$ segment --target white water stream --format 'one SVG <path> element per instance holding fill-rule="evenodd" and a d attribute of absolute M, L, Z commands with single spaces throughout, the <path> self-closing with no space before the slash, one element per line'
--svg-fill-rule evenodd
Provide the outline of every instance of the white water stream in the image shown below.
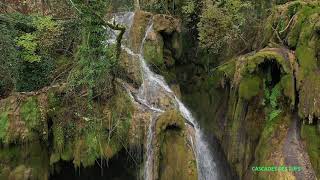
<path fill-rule="evenodd" d="M 205 140 L 200 128 L 191 113 L 182 102 L 178 99 L 174 93 L 170 88 L 162 76 L 158 75 L 151 71 L 146 62 L 143 55 L 143 47 L 149 33 L 153 31 L 153 26 L 152 19 L 146 30 L 145 35 L 142 41 L 139 53 L 135 53 L 129 48 L 122 44 L 122 49 L 132 56 L 136 56 L 139 60 L 141 65 L 141 70 L 143 77 L 143 83 L 139 89 L 139 92 L 135 96 L 134 100 L 144 105 L 153 111 L 153 116 L 150 123 L 148 132 L 146 150 L 146 157 L 144 171 L 144 180 L 153 180 L 153 159 L 154 161 L 153 148 L 154 130 L 156 122 L 158 116 L 166 110 L 164 109 L 152 101 L 155 97 L 163 97 L 163 95 L 171 100 L 179 110 L 182 116 L 184 117 L 188 124 L 191 124 L 194 128 L 195 135 L 194 136 L 194 148 L 197 164 L 199 180 L 216 180 L 217 178 L 216 165 L 212 156 L 212 154 L 206 141 Z M 128 40 L 131 26 L 133 22 L 134 13 L 130 12 L 130 13 L 123 14 L 114 18 L 116 22 L 127 26 L 127 32 L 124 36 L 124 39 Z M 109 43 L 114 43 L 117 34 L 113 32 L 111 39 L 108 40 Z"/>

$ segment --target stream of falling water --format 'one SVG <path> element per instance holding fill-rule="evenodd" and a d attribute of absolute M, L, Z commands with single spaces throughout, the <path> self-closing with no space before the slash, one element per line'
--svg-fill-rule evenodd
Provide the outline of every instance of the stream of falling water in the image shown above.
<path fill-rule="evenodd" d="M 151 71 L 146 62 L 143 55 L 143 47 L 149 33 L 153 31 L 153 25 L 152 19 L 146 30 L 145 35 L 142 41 L 139 53 L 135 53 L 129 48 L 122 44 L 122 49 L 126 51 L 130 55 L 138 57 L 141 65 L 141 69 L 143 77 L 143 82 L 135 99 L 137 101 L 142 104 L 146 106 L 154 112 L 150 123 L 147 137 L 146 154 L 146 158 L 144 170 L 144 180 L 153 180 L 153 163 L 154 159 L 153 154 L 153 148 L 154 130 L 157 118 L 161 113 L 166 111 L 155 105 L 149 99 L 160 96 L 160 93 L 164 93 L 175 103 L 179 110 L 181 114 L 189 124 L 193 126 L 195 131 L 194 140 L 194 147 L 197 164 L 199 180 L 216 180 L 217 178 L 216 165 L 212 156 L 212 154 L 207 143 L 204 138 L 199 126 L 195 120 L 191 113 L 182 102 L 178 99 L 174 93 L 170 88 L 162 76 L 158 75 Z M 117 17 L 114 19 L 119 23 L 123 24 L 127 26 L 129 33 L 133 21 L 134 13 L 131 12 Z M 107 41 L 110 43 L 114 43 L 116 33 L 113 34 L 110 40 Z M 129 38 L 129 34 L 125 34 L 125 38 Z"/>

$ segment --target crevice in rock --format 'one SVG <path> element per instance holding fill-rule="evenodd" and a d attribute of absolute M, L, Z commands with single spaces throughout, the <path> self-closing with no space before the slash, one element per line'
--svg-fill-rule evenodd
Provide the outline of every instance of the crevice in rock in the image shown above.
<path fill-rule="evenodd" d="M 171 124 L 166 127 L 165 131 L 181 131 L 181 127 L 180 127 L 176 124 Z"/>
<path fill-rule="evenodd" d="M 281 66 L 276 60 L 272 60 L 270 61 L 264 61 L 263 63 L 259 64 L 259 70 L 265 75 L 267 75 L 263 77 L 267 77 L 268 86 L 272 88 L 273 87 L 280 82 L 282 73 Z"/>
<path fill-rule="evenodd" d="M 115 179 L 119 180 L 138 179 L 138 165 L 131 159 L 129 154 L 124 149 L 119 152 L 119 154 L 108 160 L 104 159 L 98 159 L 94 165 L 89 167 L 85 167 L 81 166 L 80 168 L 75 168 L 72 161 L 64 161 L 62 160 L 55 164 L 54 164 L 49 180 L 69 180 L 73 179 L 82 180 L 92 180 L 92 179 L 96 180 Z"/>

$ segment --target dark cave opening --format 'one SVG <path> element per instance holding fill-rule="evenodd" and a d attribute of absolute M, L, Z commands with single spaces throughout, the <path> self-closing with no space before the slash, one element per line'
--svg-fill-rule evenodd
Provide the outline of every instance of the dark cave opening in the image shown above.
<path fill-rule="evenodd" d="M 139 166 L 135 160 L 133 160 L 126 150 L 123 149 L 116 155 L 112 158 L 107 161 L 107 160 L 98 159 L 94 165 L 94 166 L 83 168 L 85 167 L 75 168 L 72 161 L 60 161 L 54 165 L 52 172 L 48 180 L 107 180 L 121 180 L 138 179 Z"/>
<path fill-rule="evenodd" d="M 167 126 L 166 125 L 165 131 L 171 130 L 174 131 L 179 131 L 182 129 L 176 124 L 171 124 Z"/>
<path fill-rule="evenodd" d="M 275 60 L 267 60 L 257 66 L 259 67 L 259 72 L 261 72 L 265 75 L 262 77 L 267 77 L 266 80 L 266 85 L 270 87 L 271 88 L 273 87 L 280 82 L 282 73 L 281 65 Z"/>

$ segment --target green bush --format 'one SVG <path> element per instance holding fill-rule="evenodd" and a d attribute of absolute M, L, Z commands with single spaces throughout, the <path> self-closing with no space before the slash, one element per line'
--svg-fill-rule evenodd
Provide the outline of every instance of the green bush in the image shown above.
<path fill-rule="evenodd" d="M 13 88 L 13 68 L 15 64 L 15 60 L 17 59 L 17 51 L 15 47 L 14 36 L 15 38 L 15 31 L 10 28 L 11 27 L 8 28 L 6 24 L 1 24 L 1 20 L 0 23 L 0 97 L 7 95 Z"/>
<path fill-rule="evenodd" d="M 102 18 L 105 14 L 108 6 L 107 0 L 99 0 L 94 3 L 77 0 L 74 6 L 78 9 L 81 28 L 80 27 L 81 42 L 77 49 L 76 58 L 77 62 L 75 68 L 71 72 L 68 80 L 71 90 L 86 90 L 88 94 L 89 105 L 91 109 L 93 97 L 97 97 L 103 94 L 107 94 L 111 93 L 112 85 L 111 81 L 114 73 L 114 67 L 116 67 L 115 49 L 111 46 L 105 46 L 105 40 L 107 39 L 107 35 L 103 26 L 107 26 Z"/>
<path fill-rule="evenodd" d="M 199 38 L 200 46 L 205 49 L 207 49 L 211 52 L 217 54 L 221 52 L 228 44 L 230 47 L 235 40 L 239 39 L 243 36 L 245 24 L 249 18 L 247 13 L 253 8 L 251 3 L 238 0 L 233 0 L 229 1 L 225 1 L 220 3 L 211 1 L 207 1 L 204 3 L 202 12 L 200 16 L 200 21 L 198 24 Z M 192 5 L 190 4 L 189 6 L 185 6 L 187 10 L 192 12 Z"/>
<path fill-rule="evenodd" d="M 53 67 L 52 65 L 52 61 L 31 62 L 27 62 L 23 61 L 17 63 L 15 81 L 16 90 L 20 92 L 27 92 L 37 90 L 49 84 L 50 77 L 50 73 Z"/>
<path fill-rule="evenodd" d="M 0 57 L 1 65 L 1 69 L 5 69 L 4 76 L 0 72 L 0 77 L 2 76 L 11 77 L 5 79 L 11 79 L 17 91 L 32 91 L 37 90 L 49 84 L 50 80 L 51 71 L 53 67 L 53 58 L 54 54 L 53 50 L 57 44 L 62 30 L 57 22 L 56 22 L 49 16 L 25 15 L 17 13 L 0 15 L 0 26 L 0 36 L 1 40 L 0 44 L 1 58 Z M 0 85 L 0 90 L 5 89 L 3 86 L 8 83 L 2 81 Z"/>

